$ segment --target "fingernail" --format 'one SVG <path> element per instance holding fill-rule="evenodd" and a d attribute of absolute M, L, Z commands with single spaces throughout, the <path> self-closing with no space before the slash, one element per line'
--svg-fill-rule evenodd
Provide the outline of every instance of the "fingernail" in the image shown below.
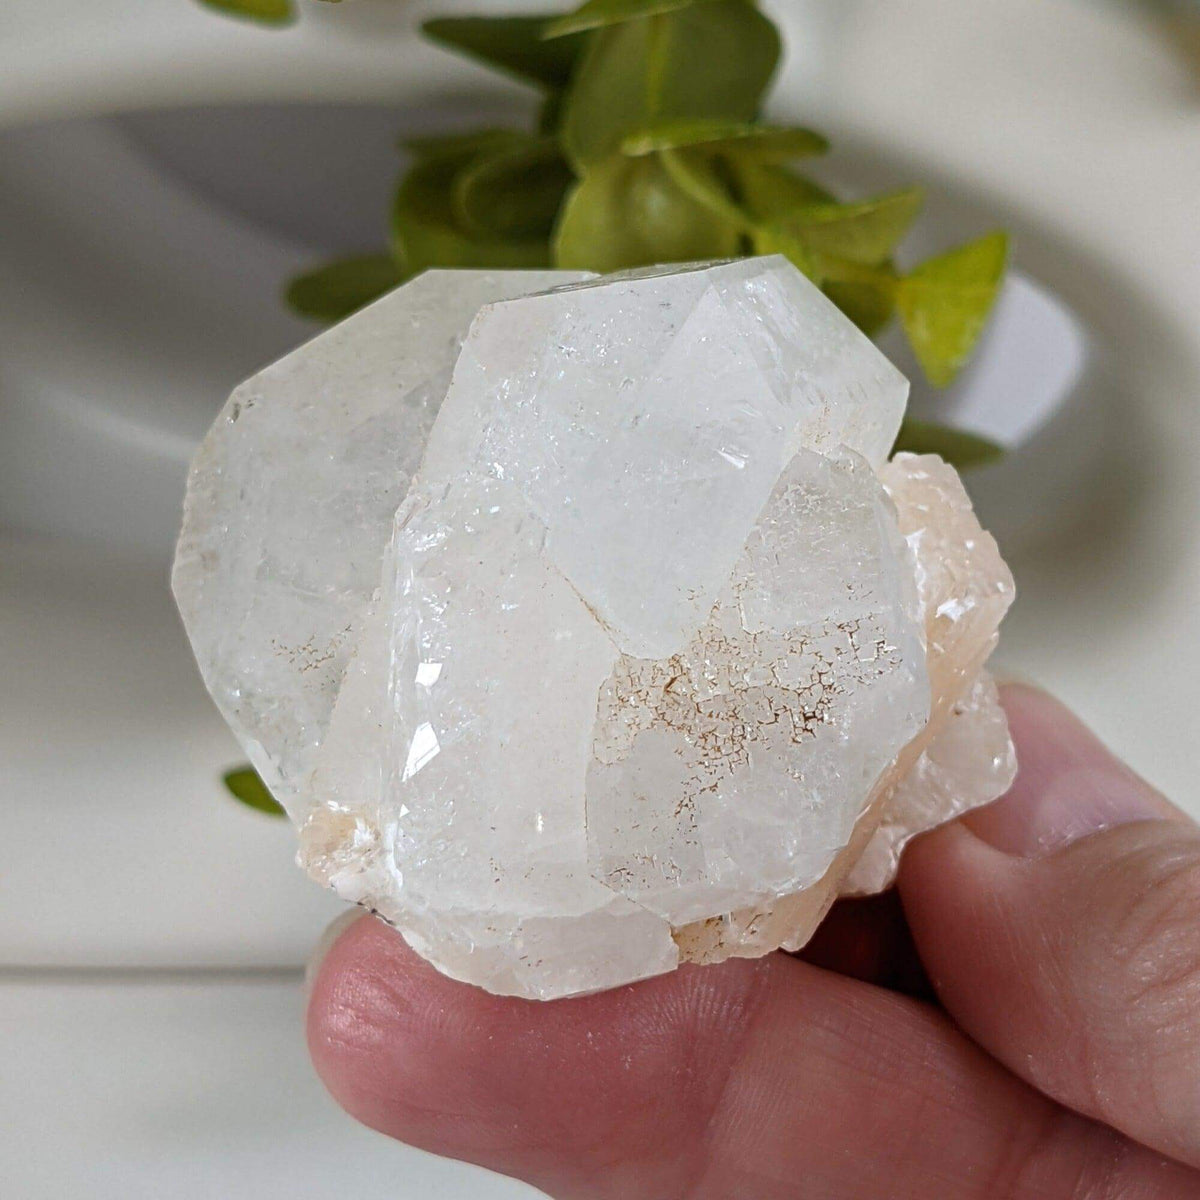
<path fill-rule="evenodd" d="M 1007 854 L 1036 859 L 1104 829 L 1147 819 L 1180 819 L 1182 814 L 1110 752 L 1065 706 L 1038 688 L 1019 684 L 1004 686 L 1002 695 L 1017 752 L 1018 775 L 1008 794 L 994 804 L 972 813 L 965 821 L 976 835 Z"/>
<path fill-rule="evenodd" d="M 323 961 L 334 944 L 351 924 L 366 915 L 361 908 L 350 908 L 329 924 L 320 936 L 311 953 L 305 969 L 304 990 L 306 1002 L 311 995 L 312 988 Z"/>

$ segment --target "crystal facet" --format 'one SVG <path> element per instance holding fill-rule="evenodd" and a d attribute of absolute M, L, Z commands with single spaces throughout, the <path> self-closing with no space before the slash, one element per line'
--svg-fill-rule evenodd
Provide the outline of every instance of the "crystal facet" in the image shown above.
<path fill-rule="evenodd" d="M 359 620 L 379 581 L 380 563 L 397 507 L 405 497 L 448 384 L 461 341 L 480 305 L 583 278 L 580 272 L 434 271 L 426 273 L 252 377 L 233 392 L 194 459 L 173 577 L 174 592 L 207 684 L 218 706 L 275 796 L 297 819 L 305 809 L 304 788 L 356 641 Z"/>
<path fill-rule="evenodd" d="M 677 965 L 802 945 L 836 895 L 886 887 L 906 838 L 1002 792 L 1012 774 L 1012 749 L 991 682 L 980 674 L 1013 591 L 1010 577 L 951 469 L 934 457 L 885 459 L 902 415 L 908 385 L 875 347 L 784 258 L 647 270 L 571 283 L 546 275 L 435 272 L 419 278 L 235 391 L 194 465 L 174 584 L 208 684 L 256 762 L 301 825 L 301 860 L 315 877 L 395 924 L 414 947 L 446 973 L 501 993 L 547 998 L 615 986 Z"/>

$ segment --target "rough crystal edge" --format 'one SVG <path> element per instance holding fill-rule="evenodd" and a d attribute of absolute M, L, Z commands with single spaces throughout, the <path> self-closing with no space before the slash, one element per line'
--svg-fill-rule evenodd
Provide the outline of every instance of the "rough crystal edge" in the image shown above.
<path fill-rule="evenodd" d="M 931 680 L 939 675 L 942 690 L 926 728 L 905 747 L 876 783 L 848 845 L 837 855 L 822 878 L 813 887 L 790 895 L 765 898 L 760 906 L 711 918 L 674 931 L 683 962 L 712 963 L 731 957 L 758 957 L 780 947 L 790 951 L 801 950 L 842 891 L 851 872 L 873 838 L 895 788 L 909 775 L 979 676 L 997 641 L 996 629 L 1015 595 L 1012 577 L 992 537 L 981 528 L 957 472 L 936 455 L 897 455 L 880 474 L 897 505 L 901 528 L 915 551 L 918 583 L 926 613 Z M 956 543 L 968 557 L 964 566 L 991 580 L 982 598 L 988 603 L 969 606 L 963 613 L 946 614 L 938 589 L 952 560 L 945 550 Z M 960 618 L 973 615 L 983 620 L 988 633 L 967 658 L 947 652 L 961 636 Z M 934 495 L 905 496 L 903 503 L 897 496 L 907 484 L 926 485 Z M 932 507 L 942 508 L 936 538 L 927 537 Z"/>
<path fill-rule="evenodd" d="M 864 851 L 850 871 L 840 893 L 844 896 L 862 896 L 884 891 L 894 883 L 904 849 L 913 838 L 996 800 L 1008 790 L 1016 776 L 1016 754 L 996 685 L 989 672 L 981 671 L 967 695 L 954 705 L 943 728 L 924 751 L 907 775 L 897 783 L 884 808 L 882 817 Z"/>

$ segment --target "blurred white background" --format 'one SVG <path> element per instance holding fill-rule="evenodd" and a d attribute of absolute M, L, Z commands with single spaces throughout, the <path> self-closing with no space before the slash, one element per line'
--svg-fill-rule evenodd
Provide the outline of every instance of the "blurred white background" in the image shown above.
<path fill-rule="evenodd" d="M 335 905 L 294 869 L 291 831 L 224 798 L 218 773 L 242 757 L 206 698 L 170 603 L 165 581 L 188 457 L 232 384 L 313 332 L 281 310 L 279 281 L 323 254 L 377 242 L 391 181 L 394 134 L 521 106 L 479 72 L 411 36 L 420 12 L 523 6 L 366 0 L 331 8 L 308 4 L 299 25 L 281 32 L 248 27 L 181 0 L 40 0 L 0 16 L 0 813 L 0 1194 L 24 1200 L 65 1197 L 406 1198 L 531 1196 L 528 1188 L 387 1143 L 338 1114 L 308 1068 L 302 1037 L 301 964 Z M 1194 724 L 1200 701 L 1200 78 L 1173 28 L 1144 8 L 1071 0 L 774 0 L 791 52 L 773 106 L 832 135 L 835 167 L 848 181 L 928 182 L 932 200 L 923 228 L 930 247 L 1003 223 L 1016 233 L 1016 266 L 1052 299 L 1008 341 L 980 386 L 1002 399 L 1008 378 L 1015 424 L 1056 370 L 1069 384 L 1056 425 L 977 486 L 989 520 L 1004 532 L 1020 589 L 999 664 L 1058 691 L 1145 775 L 1196 812 Z M 370 105 L 352 112 L 295 105 Z"/>

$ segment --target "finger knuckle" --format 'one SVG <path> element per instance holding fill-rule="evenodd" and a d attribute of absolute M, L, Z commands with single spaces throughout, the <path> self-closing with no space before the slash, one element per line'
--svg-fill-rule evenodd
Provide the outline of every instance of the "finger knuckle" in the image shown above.
<path fill-rule="evenodd" d="M 1169 1143 L 1181 1147 L 1195 1145 L 1195 1129 L 1200 1116 L 1200 1094 L 1193 1083 L 1200 1068 L 1200 840 L 1182 840 L 1160 829 L 1113 862 L 1111 873 L 1098 879 L 1093 907 L 1099 915 L 1088 941 L 1092 983 L 1088 985 L 1090 1017 L 1083 1022 L 1083 1060 L 1096 1111 L 1106 1116 L 1117 1093 L 1143 1114 L 1140 1120 L 1162 1131 Z"/>

